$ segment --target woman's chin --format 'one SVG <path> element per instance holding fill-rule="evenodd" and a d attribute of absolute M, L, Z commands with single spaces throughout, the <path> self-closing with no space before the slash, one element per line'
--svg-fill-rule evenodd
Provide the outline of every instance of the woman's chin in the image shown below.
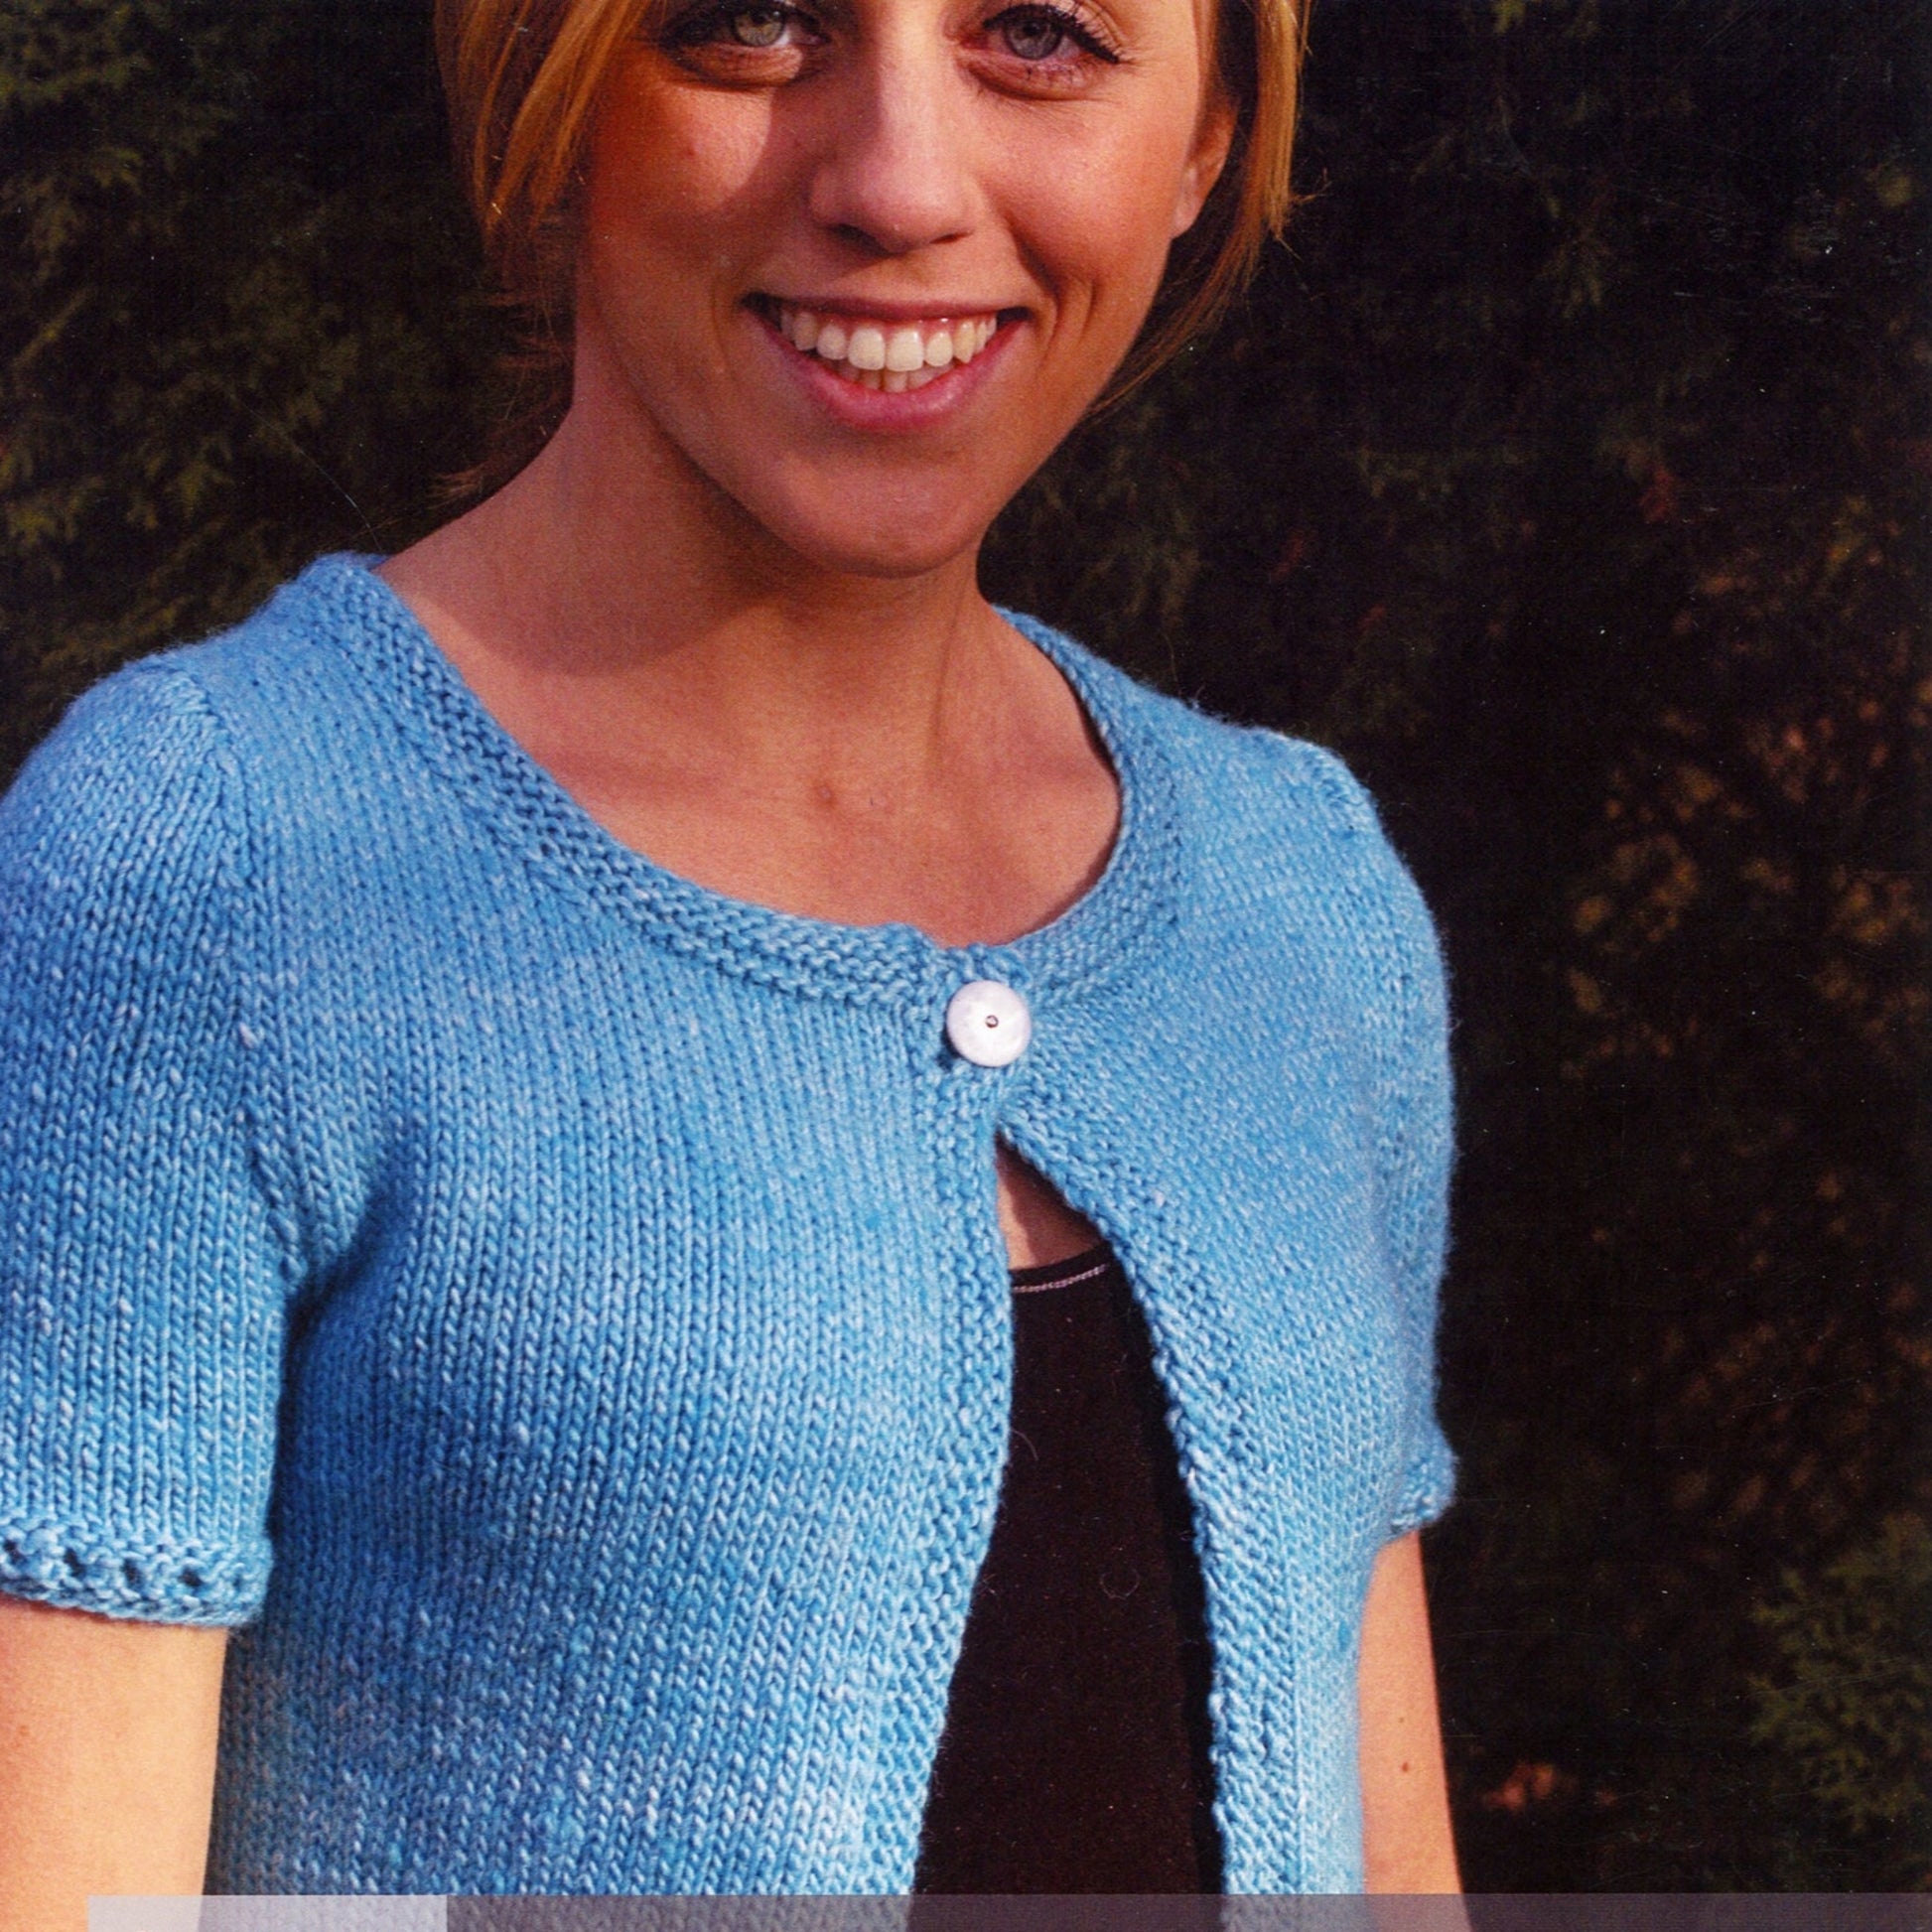
<path fill-rule="evenodd" d="M 743 505 L 778 544 L 809 567 L 829 574 L 903 581 L 937 573 L 976 553 L 991 516 L 974 515 L 961 504 L 908 504 L 904 501 L 857 506 L 850 500 L 839 502 Z"/>
<path fill-rule="evenodd" d="M 852 542 L 824 548 L 809 554 L 809 561 L 829 573 L 860 578 L 907 581 L 938 574 L 976 552 L 978 539 L 948 546 Z"/>

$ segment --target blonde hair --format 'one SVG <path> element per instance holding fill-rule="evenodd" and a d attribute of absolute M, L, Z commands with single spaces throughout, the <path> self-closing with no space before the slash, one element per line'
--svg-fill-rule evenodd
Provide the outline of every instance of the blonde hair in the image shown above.
<path fill-rule="evenodd" d="M 531 347 L 520 366 L 538 375 L 540 428 L 539 443 L 566 401 L 574 183 L 600 89 L 612 62 L 661 0 L 436 0 L 437 48 L 461 181 L 480 225 L 487 259 L 507 299 L 528 322 Z M 1116 397 L 1153 372 L 1218 317 L 1251 276 L 1268 238 L 1280 235 L 1292 203 L 1290 171 L 1308 0 L 1220 0 L 1214 47 L 1220 88 L 1235 110 L 1235 137 L 1223 175 L 1198 221 L 1178 245 L 1154 316 L 1110 393 Z"/>

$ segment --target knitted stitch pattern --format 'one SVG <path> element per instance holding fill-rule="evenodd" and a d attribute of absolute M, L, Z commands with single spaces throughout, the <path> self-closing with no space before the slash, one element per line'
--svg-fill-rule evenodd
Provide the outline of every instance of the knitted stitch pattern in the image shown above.
<path fill-rule="evenodd" d="M 1362 1875 L 1353 1698 L 1364 1589 L 1378 1548 L 1446 1506 L 1451 1462 L 1434 1419 L 1431 1360 L 1449 1141 L 1442 979 L 1429 918 L 1359 788 L 1330 755 L 1159 698 L 1047 628 L 1016 619 L 1075 687 L 1120 774 L 1124 823 L 1104 878 L 1061 919 L 1008 946 L 944 949 L 908 926 L 843 927 L 726 899 L 658 869 L 606 834 L 489 718 L 400 602 L 359 560 L 327 558 L 228 635 L 136 664 L 83 696 L 0 805 L 0 1590 L 116 1616 L 231 1626 L 208 1889 L 237 1892 L 871 1892 L 907 1890 L 950 1677 L 996 1506 L 1011 1396 L 1011 1300 L 995 1208 L 995 1136 L 1038 1168 L 1115 1247 L 1146 1310 L 1196 1526 L 1214 1655 L 1213 1751 L 1230 1891 L 1357 1890 Z M 1007 1068 L 969 1064 L 944 1039 L 945 1003 L 972 978 L 1006 980 L 1032 1004 L 1034 1042 Z"/>

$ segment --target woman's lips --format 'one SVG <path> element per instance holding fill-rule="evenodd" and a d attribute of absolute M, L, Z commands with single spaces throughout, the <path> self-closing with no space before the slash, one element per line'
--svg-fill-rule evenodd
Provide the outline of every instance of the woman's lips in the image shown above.
<path fill-rule="evenodd" d="M 771 347 L 821 405 L 856 428 L 881 431 L 916 429 L 947 417 L 981 386 L 1027 313 L 1024 309 L 975 311 L 958 304 L 943 312 L 888 304 L 883 315 L 846 302 L 824 309 L 802 302 L 759 294 L 743 305 L 761 327 Z"/>
<path fill-rule="evenodd" d="M 771 306 L 776 329 L 802 353 L 814 356 L 843 378 L 866 388 L 893 393 L 923 387 L 956 364 L 970 363 L 989 344 L 1001 325 L 998 313 L 990 312 L 902 321 L 839 313 L 818 313 L 803 305 L 780 301 Z"/>

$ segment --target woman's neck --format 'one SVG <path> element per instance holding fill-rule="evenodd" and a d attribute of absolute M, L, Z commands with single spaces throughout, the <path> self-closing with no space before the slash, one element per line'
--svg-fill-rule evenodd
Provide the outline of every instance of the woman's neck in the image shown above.
<path fill-rule="evenodd" d="M 418 594 L 473 658 L 489 657 L 499 674 L 596 690 L 602 706 L 644 713 L 661 757 L 681 735 L 754 763 L 766 758 L 792 771 L 813 745 L 897 754 L 929 735 L 963 669 L 998 644 L 1001 627 L 978 594 L 971 551 L 933 571 L 898 579 L 845 574 L 789 552 L 660 437 L 616 435 L 602 423 L 579 431 L 575 413 L 544 452 L 501 491 L 395 562 L 385 573 L 404 595 Z"/>
<path fill-rule="evenodd" d="M 850 924 L 905 919 L 947 943 L 1010 938 L 1056 915 L 1099 875 L 1118 820 L 1114 779 L 1064 680 L 978 594 L 972 554 L 904 579 L 843 575 L 792 556 L 705 481 L 645 450 L 620 488 L 564 435 L 505 490 L 385 566 L 383 572 L 496 720 L 612 833 L 671 870 L 724 894 Z"/>

